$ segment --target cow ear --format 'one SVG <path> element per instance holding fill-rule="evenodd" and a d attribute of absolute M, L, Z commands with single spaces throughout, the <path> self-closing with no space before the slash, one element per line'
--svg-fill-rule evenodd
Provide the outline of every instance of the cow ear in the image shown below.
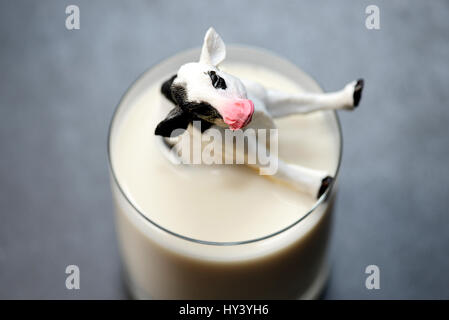
<path fill-rule="evenodd" d="M 159 135 L 165 137 L 175 137 L 183 133 L 183 130 L 175 130 L 178 129 L 187 129 L 187 127 L 191 121 L 191 117 L 179 107 L 177 106 L 171 110 L 168 114 L 165 119 L 160 122 L 157 126 L 155 130 L 155 135 Z"/>
<path fill-rule="evenodd" d="M 211 65 L 216 66 L 224 60 L 226 56 L 226 50 L 225 45 L 223 41 L 216 31 L 211 27 L 206 33 L 204 40 L 200 58 L 199 62 Z"/>

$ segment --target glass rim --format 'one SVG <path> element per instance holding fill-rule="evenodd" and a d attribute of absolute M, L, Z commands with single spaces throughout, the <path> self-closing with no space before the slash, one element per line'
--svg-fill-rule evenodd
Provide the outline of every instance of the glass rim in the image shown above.
<path fill-rule="evenodd" d="M 341 123 L 338 114 L 335 110 L 329 110 L 335 118 L 337 124 L 339 140 L 340 143 L 337 167 L 331 184 L 327 189 L 308 211 L 302 216 L 287 226 L 267 235 L 247 240 L 237 241 L 212 241 L 196 239 L 170 230 L 155 222 L 143 213 L 133 202 L 123 189 L 113 168 L 111 152 L 112 136 L 112 128 L 117 115 L 122 105 L 124 100 L 137 83 L 148 73 L 163 63 L 180 56 L 189 54 L 189 52 L 196 51 L 200 52 L 200 47 L 196 47 L 180 51 L 180 52 L 163 59 L 149 67 L 136 78 L 121 96 L 120 100 L 115 108 L 108 126 L 107 145 L 107 153 L 109 170 L 118 189 L 128 204 L 143 218 L 152 225 L 166 233 L 179 239 L 192 242 L 197 244 L 217 246 L 230 246 L 241 245 L 259 242 L 272 238 L 285 232 L 291 229 L 309 216 L 322 204 L 328 199 L 335 186 L 339 173 L 341 165 L 343 150 L 343 137 Z M 323 87 L 312 77 L 287 59 L 269 50 L 253 46 L 237 44 L 230 44 L 226 46 L 229 51 L 241 49 L 242 50 L 258 51 L 284 61 L 290 64 L 300 71 L 312 81 L 320 90 L 324 92 Z"/>

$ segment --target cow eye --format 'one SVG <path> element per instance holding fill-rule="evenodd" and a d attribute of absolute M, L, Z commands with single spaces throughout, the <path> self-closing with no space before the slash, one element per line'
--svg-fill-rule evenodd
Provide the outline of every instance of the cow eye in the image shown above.
<path fill-rule="evenodd" d="M 208 74 L 212 82 L 213 87 L 217 89 L 225 89 L 227 88 L 226 83 L 224 79 L 217 75 L 215 71 L 209 71 Z"/>

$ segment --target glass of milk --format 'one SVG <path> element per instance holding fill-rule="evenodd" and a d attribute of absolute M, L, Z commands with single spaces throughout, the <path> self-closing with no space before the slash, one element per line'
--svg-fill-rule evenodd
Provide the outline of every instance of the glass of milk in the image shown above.
<path fill-rule="evenodd" d="M 198 60 L 200 49 L 183 52 L 156 65 L 139 77 L 122 98 L 115 112 L 110 127 L 108 146 L 111 183 L 116 212 L 116 224 L 121 254 L 130 290 L 134 298 L 176 299 L 309 299 L 318 297 L 328 277 L 328 244 L 331 227 L 333 201 L 335 197 L 336 183 L 318 201 L 297 191 L 287 185 L 262 176 L 245 165 L 229 165 L 199 166 L 175 165 L 168 161 L 160 151 L 154 135 L 155 126 L 161 120 L 160 111 L 168 112 L 172 106 L 160 93 L 161 83 L 173 75 L 182 64 Z M 279 130 L 279 157 L 288 162 L 312 168 L 326 170 L 335 176 L 337 182 L 342 149 L 341 127 L 335 111 L 321 111 L 313 114 L 292 116 L 275 121 Z M 322 92 L 314 80 L 288 61 L 261 49 L 228 45 L 226 59 L 222 66 L 224 70 L 239 77 L 257 81 L 269 88 L 292 92 Z"/>

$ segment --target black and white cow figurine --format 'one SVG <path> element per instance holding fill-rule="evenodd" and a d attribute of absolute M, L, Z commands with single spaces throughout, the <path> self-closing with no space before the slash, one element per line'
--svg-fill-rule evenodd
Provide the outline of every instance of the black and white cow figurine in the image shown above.
<path fill-rule="evenodd" d="M 267 129 L 276 128 L 273 119 L 287 116 L 293 114 L 304 114 L 320 110 L 340 109 L 352 110 L 359 105 L 364 83 L 362 79 L 347 84 L 342 90 L 329 93 L 306 93 L 290 94 L 266 88 L 256 82 L 243 80 L 220 70 L 217 66 L 225 59 L 226 53 L 225 44 L 213 28 L 209 28 L 205 36 L 199 62 L 193 62 L 182 65 L 176 74 L 162 84 L 161 91 L 165 97 L 173 103 L 174 107 L 162 121 L 156 127 L 155 134 L 164 137 L 170 137 L 175 129 L 185 129 L 194 121 L 201 121 L 202 132 L 212 126 L 220 130 L 229 129 L 234 130 L 252 128 L 263 128 Z M 273 177 L 285 181 L 300 190 L 318 198 L 324 193 L 331 184 L 334 179 L 326 172 L 303 167 L 287 163 L 280 159 L 276 159 L 278 164 L 277 170 Z M 255 152 L 262 145 L 249 141 L 245 153 Z"/>

